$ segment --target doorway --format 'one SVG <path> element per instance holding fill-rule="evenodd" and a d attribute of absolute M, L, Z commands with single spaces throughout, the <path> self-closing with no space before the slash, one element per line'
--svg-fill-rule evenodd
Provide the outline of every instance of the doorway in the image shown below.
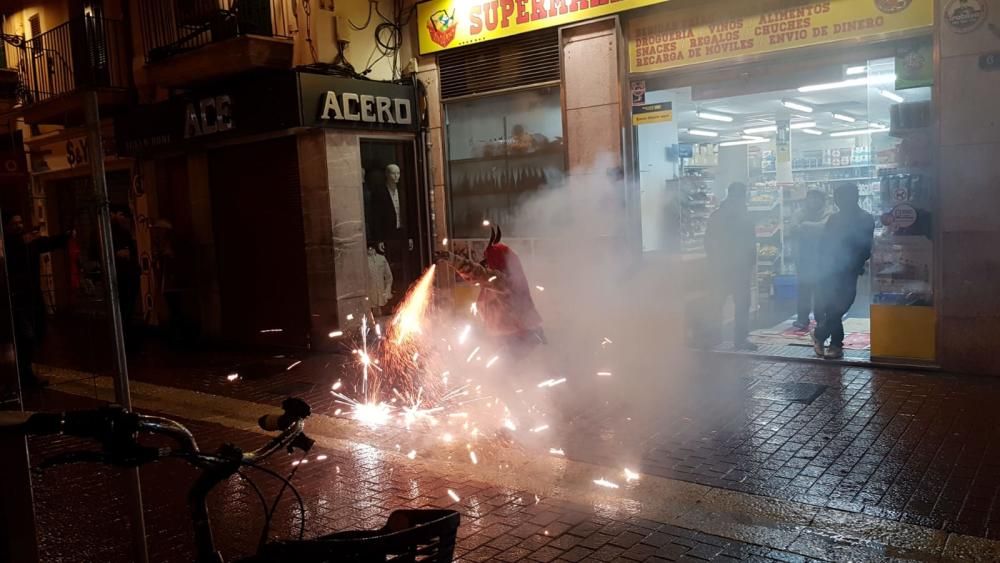
<path fill-rule="evenodd" d="M 360 145 L 364 187 L 365 232 L 368 244 L 385 256 L 392 274 L 391 298 L 381 304 L 384 313 L 390 313 L 405 295 L 406 291 L 420 276 L 427 247 L 425 240 L 427 231 L 427 202 L 421 190 L 415 156 L 415 143 L 411 140 L 362 139 Z"/>

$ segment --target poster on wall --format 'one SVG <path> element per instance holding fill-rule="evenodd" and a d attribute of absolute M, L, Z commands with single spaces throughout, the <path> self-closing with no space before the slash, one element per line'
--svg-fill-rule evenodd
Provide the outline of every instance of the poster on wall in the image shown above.
<path fill-rule="evenodd" d="M 630 20 L 628 27 L 630 71 L 636 73 L 656 71 L 750 55 L 754 55 L 929 27 L 933 24 L 933 2 L 922 0 L 834 0 L 812 1 L 796 7 L 775 8 L 775 3 L 763 0 L 741 2 L 736 12 L 729 9 L 709 12 L 698 8 L 659 12 Z"/>
<path fill-rule="evenodd" d="M 871 258 L 872 286 L 873 302 L 883 304 L 928 306 L 933 304 L 932 274 L 933 244 L 928 238 L 920 236 L 884 236 L 876 239 Z"/>

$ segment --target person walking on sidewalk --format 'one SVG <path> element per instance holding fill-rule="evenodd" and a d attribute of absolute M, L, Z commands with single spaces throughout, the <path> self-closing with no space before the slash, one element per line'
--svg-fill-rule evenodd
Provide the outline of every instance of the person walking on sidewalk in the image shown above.
<path fill-rule="evenodd" d="M 35 350 L 41 343 L 45 335 L 47 313 L 41 286 L 40 264 L 42 255 L 55 250 L 65 248 L 76 232 L 72 230 L 55 237 L 42 236 L 36 231 L 26 232 L 21 214 L 13 214 L 3 217 L 4 229 L 4 244 L 6 253 L 17 354 L 18 373 L 23 389 L 36 389 L 48 383 L 34 374 L 32 364 Z"/>
<path fill-rule="evenodd" d="M 751 304 L 751 284 L 754 273 L 756 257 L 756 237 L 754 224 L 747 209 L 747 187 L 741 183 L 733 183 L 728 188 L 727 197 L 709 219 L 705 237 L 705 245 L 712 295 L 709 313 L 712 317 L 705 325 L 713 328 L 711 338 L 717 339 L 724 305 L 728 297 L 732 296 L 735 312 L 733 342 L 735 349 L 753 351 L 758 347 L 749 341 L 749 311 Z"/>
<path fill-rule="evenodd" d="M 822 275 L 819 283 L 820 313 L 817 326 L 812 335 L 816 355 L 829 359 L 843 358 L 843 344 L 844 336 L 843 317 L 851 308 L 856 298 L 858 277 L 864 273 L 865 264 L 871 256 L 874 232 L 874 218 L 859 206 L 859 190 L 856 184 L 846 183 L 838 186 L 834 193 L 834 199 L 839 211 L 828 218 L 821 240 L 821 250 L 823 254 Z M 826 339 L 830 339 L 829 349 L 825 349 Z"/>
<path fill-rule="evenodd" d="M 789 234 L 797 241 L 796 261 L 798 288 L 798 297 L 797 318 L 792 326 L 803 331 L 808 331 L 810 327 L 810 313 L 814 313 L 818 321 L 818 311 L 816 295 L 816 286 L 820 271 L 821 252 L 820 248 L 823 232 L 828 216 L 826 205 L 826 195 L 818 190 L 809 190 L 806 195 L 803 208 L 794 214 Z"/>

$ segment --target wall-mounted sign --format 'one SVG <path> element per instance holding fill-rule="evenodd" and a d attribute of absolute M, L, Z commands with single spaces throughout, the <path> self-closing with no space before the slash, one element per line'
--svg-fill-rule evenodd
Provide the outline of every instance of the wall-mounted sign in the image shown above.
<path fill-rule="evenodd" d="M 396 130 L 415 130 L 419 125 L 419 117 L 416 113 L 415 89 L 412 85 L 350 79 L 318 74 L 299 73 L 301 125 L 310 126 Z"/>
<path fill-rule="evenodd" d="M 232 108 L 232 101 L 229 95 L 220 95 L 204 98 L 196 102 L 192 101 L 186 104 L 184 117 L 185 121 L 184 138 L 190 138 L 230 130 L 234 128 Z"/>
<path fill-rule="evenodd" d="M 933 2 L 926 0 L 834 0 L 812 1 L 795 7 L 774 9 L 774 3 L 763 0 L 748 0 L 731 9 L 710 11 L 700 8 L 670 11 L 666 10 L 631 20 L 628 26 L 630 71 L 647 72 L 815 45 L 930 27 L 933 23 Z"/>
<path fill-rule="evenodd" d="M 962 34 L 969 33 L 976 30 L 986 21 L 988 13 L 988 4 L 986 0 L 948 0 L 945 4 L 943 12 L 943 18 L 948 25 L 954 32 Z"/>
<path fill-rule="evenodd" d="M 495 0 L 486 2 L 458 0 L 430 0 L 417 5 L 417 11 L 420 53 L 426 54 L 546 28 L 603 16 L 664 2 L 668 0 Z"/>
<path fill-rule="evenodd" d="M 632 108 L 632 122 L 634 126 L 654 123 L 667 122 L 672 121 L 672 102 L 659 103 L 636 106 Z"/>
<path fill-rule="evenodd" d="M 1000 70 L 1000 52 L 984 54 L 979 57 L 979 66 L 981 70 L 988 71 L 996 71 Z"/>

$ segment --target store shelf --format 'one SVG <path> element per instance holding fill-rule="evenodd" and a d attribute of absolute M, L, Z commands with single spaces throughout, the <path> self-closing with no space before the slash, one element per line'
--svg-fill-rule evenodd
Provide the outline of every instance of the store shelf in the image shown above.
<path fill-rule="evenodd" d="M 776 209 L 780 204 L 780 200 L 775 200 L 772 204 L 768 205 L 753 206 L 749 206 L 748 209 L 750 211 L 770 211 Z"/>
<path fill-rule="evenodd" d="M 782 230 L 782 226 L 777 226 L 773 228 L 765 231 L 760 230 L 756 230 L 756 236 L 759 238 L 770 238 L 776 235 Z"/>
<path fill-rule="evenodd" d="M 520 154 L 507 154 L 485 157 L 477 157 L 449 160 L 448 164 L 480 164 L 488 162 L 521 161 L 536 159 L 557 157 L 561 158 L 565 155 L 560 146 L 560 150 L 546 150 Z"/>
<path fill-rule="evenodd" d="M 818 167 L 796 168 L 791 171 L 794 173 L 801 172 L 824 171 L 850 169 L 875 167 L 877 165 L 873 163 L 867 164 L 847 165 L 824 167 Z M 762 174 L 776 174 L 776 170 L 768 170 L 766 171 L 762 171 Z"/>

